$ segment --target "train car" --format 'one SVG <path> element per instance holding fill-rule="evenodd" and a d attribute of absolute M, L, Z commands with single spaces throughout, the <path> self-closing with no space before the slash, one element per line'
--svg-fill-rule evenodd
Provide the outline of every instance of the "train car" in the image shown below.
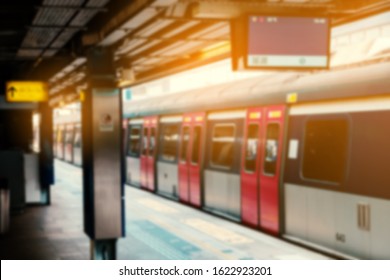
<path fill-rule="evenodd" d="M 179 200 L 184 203 L 189 204 L 195 207 L 201 207 L 202 203 L 201 190 L 203 163 L 204 162 L 203 155 L 203 150 L 205 147 L 204 140 L 205 142 L 205 127 L 206 121 L 204 112 L 196 112 L 196 113 L 183 114 L 183 122 L 182 126 L 179 150 L 178 168 Z"/>
<path fill-rule="evenodd" d="M 160 118 L 158 134 L 160 139 L 155 176 L 158 193 L 187 203 L 194 197 L 193 205 L 272 234 L 343 256 L 368 259 L 390 259 L 390 225 L 385 214 L 390 213 L 390 106 L 390 62 L 383 62 L 311 74 L 303 73 L 280 73 L 186 92 L 165 97 L 128 102 L 123 111 L 130 119 Z M 193 121 L 187 116 L 203 111 L 198 140 L 191 139 L 194 129 L 186 123 Z M 197 156 L 198 172 L 190 173 L 192 152 Z M 199 186 L 190 191 L 192 182 L 199 182 Z M 190 149 L 197 140 L 199 149 Z M 130 164 L 127 169 L 139 168 Z"/>
<path fill-rule="evenodd" d="M 75 130 L 74 124 L 67 124 L 65 127 L 64 146 L 64 160 L 69 163 L 73 163 L 73 159 L 74 137 L 74 128 Z"/>
<path fill-rule="evenodd" d="M 72 164 L 80 166 L 82 165 L 82 158 L 81 151 L 82 147 L 81 126 L 81 118 L 80 111 L 76 110 L 71 110 L 73 111 L 65 110 L 66 114 L 56 114 L 53 119 L 55 130 L 55 140 L 53 143 L 57 159 L 60 159 Z"/>
<path fill-rule="evenodd" d="M 175 199 L 179 199 L 179 174 L 178 165 L 179 137 L 181 129 L 182 119 L 182 115 L 178 116 L 165 116 L 160 118 L 159 123 L 160 138 L 157 160 L 157 192 L 165 196 Z"/>
<path fill-rule="evenodd" d="M 53 128 L 53 137 L 52 141 L 53 147 L 53 157 L 57 157 L 57 133 L 58 133 L 57 131 L 58 129 L 56 125 L 54 125 Z"/>
<path fill-rule="evenodd" d="M 126 165 L 129 168 L 126 168 L 126 182 L 131 185 L 138 187 L 142 186 L 141 185 L 141 161 L 140 157 L 141 153 L 142 138 L 143 126 L 143 119 L 133 119 L 128 122 L 127 135 L 127 147 L 125 147 L 125 151 Z M 146 152 L 146 144 L 142 147 L 145 147 L 142 152 Z"/>
<path fill-rule="evenodd" d="M 82 166 L 82 145 L 81 124 L 79 123 L 74 125 L 74 132 L 73 151 L 73 163 L 78 166 Z"/>
<path fill-rule="evenodd" d="M 65 153 L 64 149 L 65 143 L 64 144 L 65 138 L 65 126 L 63 125 L 59 125 L 57 130 L 56 147 L 56 157 L 59 159 L 64 159 L 64 155 Z"/>
<path fill-rule="evenodd" d="M 241 148 L 245 114 L 245 110 L 234 111 L 218 112 L 210 112 L 207 116 L 207 127 L 204 172 L 204 208 L 235 219 L 240 220 L 240 154 Z"/>
<path fill-rule="evenodd" d="M 158 127 L 158 116 L 148 116 L 143 119 L 142 138 L 142 142 L 140 158 L 140 162 L 141 188 L 151 191 L 156 191 L 156 169 L 157 147 L 158 143 L 157 139 Z"/>
<path fill-rule="evenodd" d="M 390 258 L 390 225 L 384 213 L 390 213 L 390 163 L 390 149 L 388 144 L 390 140 L 390 96 L 377 97 L 340 101 L 331 101 L 292 107 L 290 111 L 288 138 L 289 153 L 284 160 L 286 164 L 284 181 L 285 209 L 285 233 L 290 237 L 331 248 L 362 258 Z"/>

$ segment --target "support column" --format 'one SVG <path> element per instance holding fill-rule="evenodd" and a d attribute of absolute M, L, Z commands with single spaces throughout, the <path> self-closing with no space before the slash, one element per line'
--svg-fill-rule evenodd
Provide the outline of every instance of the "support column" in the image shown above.
<path fill-rule="evenodd" d="M 89 88 L 86 93 L 85 99 L 82 106 L 83 162 L 84 218 L 84 230 L 91 240 L 91 259 L 116 259 L 116 242 L 117 238 L 124 236 L 124 191 L 122 179 L 122 131 L 121 127 L 122 121 L 122 108 L 120 91 L 116 87 L 112 53 L 108 50 L 101 48 L 93 48 L 88 52 L 87 63 L 89 78 Z"/>
<path fill-rule="evenodd" d="M 40 104 L 39 109 L 41 118 L 40 127 L 40 142 L 39 165 L 39 173 L 41 189 L 41 205 L 50 205 L 51 201 L 50 192 L 50 188 L 53 183 L 54 185 L 53 147 L 53 122 L 52 109 L 47 102 Z"/>
<path fill-rule="evenodd" d="M 110 239 L 106 240 L 91 240 L 90 249 L 91 247 L 91 259 L 96 260 L 115 260 L 116 258 L 116 245 L 117 239 Z"/>

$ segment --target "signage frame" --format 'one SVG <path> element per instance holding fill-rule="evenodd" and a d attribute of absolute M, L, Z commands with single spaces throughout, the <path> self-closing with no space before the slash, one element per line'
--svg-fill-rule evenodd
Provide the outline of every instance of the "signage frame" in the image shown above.
<path fill-rule="evenodd" d="M 38 81 L 17 81 L 13 80 L 6 83 L 6 101 L 11 103 L 22 102 L 46 102 L 48 99 L 48 85 L 46 82 Z"/>
<path fill-rule="evenodd" d="M 230 25 L 232 52 L 232 67 L 233 71 L 248 70 L 252 71 L 255 70 L 284 71 L 302 71 L 325 70 L 329 70 L 330 65 L 331 28 L 331 18 L 321 13 L 314 13 L 311 15 L 303 15 L 297 12 L 291 13 L 272 13 L 250 12 L 252 13 L 247 13 L 235 19 L 231 20 Z M 326 53 L 327 61 L 326 66 L 322 67 L 316 66 L 303 67 L 289 66 L 268 66 L 264 65 L 260 66 L 252 66 L 248 64 L 249 46 L 249 21 L 252 16 L 262 17 L 305 18 L 319 18 L 327 20 L 327 55 Z"/>

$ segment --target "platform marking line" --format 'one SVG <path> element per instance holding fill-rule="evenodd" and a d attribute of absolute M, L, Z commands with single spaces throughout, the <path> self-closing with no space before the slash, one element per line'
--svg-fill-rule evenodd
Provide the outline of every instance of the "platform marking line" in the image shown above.
<path fill-rule="evenodd" d="M 142 198 L 144 199 L 139 199 L 136 201 L 144 206 L 145 206 L 158 212 L 166 213 L 168 214 L 177 213 L 177 209 L 176 211 L 175 209 L 153 200 L 148 198 Z"/>
<path fill-rule="evenodd" d="M 178 254 L 163 244 L 161 241 L 157 240 L 152 236 L 148 234 L 146 234 L 142 231 L 138 229 L 134 228 L 131 231 L 131 235 L 142 242 L 149 247 L 169 259 L 176 260 L 187 259 L 182 256 L 182 255 Z"/>
<path fill-rule="evenodd" d="M 191 254 L 201 251 L 198 247 L 194 246 L 176 235 L 169 232 L 152 222 L 145 220 L 132 221 L 131 234 L 132 235 L 156 251 L 170 259 L 188 259 Z"/>
<path fill-rule="evenodd" d="M 225 260 L 234 260 L 238 259 L 236 258 L 231 254 L 228 254 L 224 253 L 219 250 L 218 250 L 213 246 L 208 243 L 202 241 L 198 239 L 195 239 L 188 234 L 182 231 L 181 230 L 180 235 L 180 236 L 186 240 L 189 241 L 194 244 L 206 251 L 212 252 L 212 253 L 220 258 L 220 259 Z M 148 219 L 153 221 L 157 224 L 173 232 L 178 232 L 178 228 L 176 228 L 170 224 L 162 222 L 162 221 L 152 217 Z"/>
<path fill-rule="evenodd" d="M 251 239 L 224 228 L 205 221 L 201 219 L 193 218 L 195 219 L 188 219 L 184 220 L 184 223 L 194 228 L 199 231 L 200 231 L 221 241 L 231 244 L 246 244 L 255 242 Z"/>

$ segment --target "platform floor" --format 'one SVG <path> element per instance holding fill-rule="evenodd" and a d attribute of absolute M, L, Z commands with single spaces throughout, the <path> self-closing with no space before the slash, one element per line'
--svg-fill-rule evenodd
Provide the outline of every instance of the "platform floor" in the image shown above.
<path fill-rule="evenodd" d="M 126 237 L 118 240 L 118 259 L 214 259 L 318 259 L 328 259 L 329 257 L 320 254 L 234 223 L 142 190 L 126 186 Z M 38 206 L 26 208 L 23 214 L 12 215 L 9 233 L 0 237 L 0 259 L 89 259 L 89 240 L 83 232 L 82 221 L 82 196 L 81 169 L 63 162 L 55 160 L 56 174 L 56 184 L 52 188 L 52 205 L 47 207 Z"/>

